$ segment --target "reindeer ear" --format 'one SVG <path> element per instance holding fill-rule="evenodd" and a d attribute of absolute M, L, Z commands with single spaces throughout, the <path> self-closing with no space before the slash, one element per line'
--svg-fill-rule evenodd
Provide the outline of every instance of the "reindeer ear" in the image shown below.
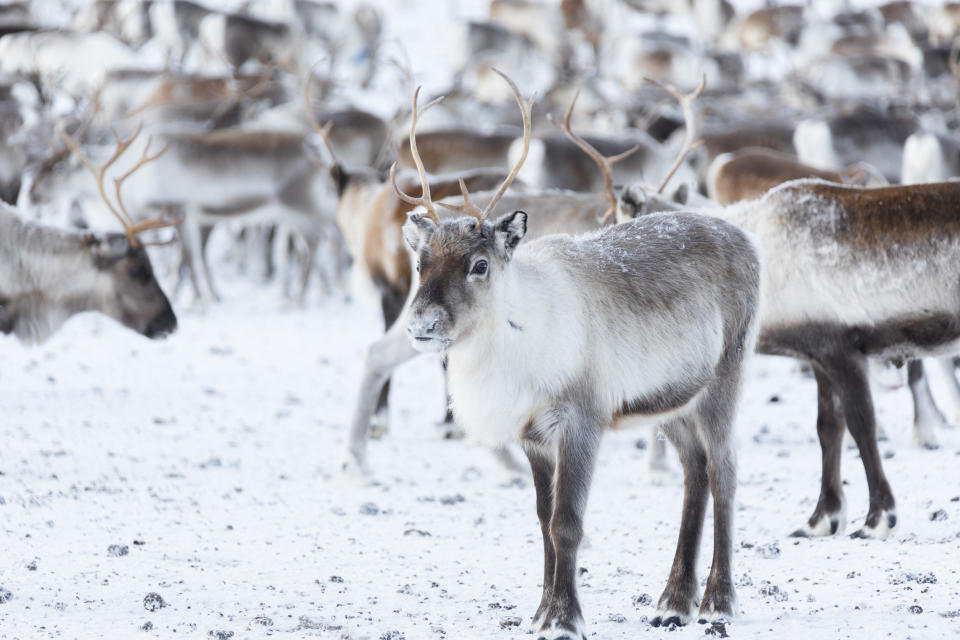
<path fill-rule="evenodd" d="M 648 196 L 642 185 L 637 182 L 626 187 L 622 192 L 618 201 L 617 210 L 617 220 L 620 221 L 633 219 L 642 216 L 646 211 L 648 203 Z"/>
<path fill-rule="evenodd" d="M 679 185 L 675 190 L 672 198 L 674 202 L 682 205 L 686 205 L 689 203 L 690 195 L 690 185 L 685 182 Z"/>
<path fill-rule="evenodd" d="M 419 252 L 420 248 L 427 242 L 432 234 L 436 229 L 436 224 L 431 220 L 417 213 L 412 212 L 408 214 L 408 219 L 402 229 L 404 238 L 414 252 Z"/>
<path fill-rule="evenodd" d="M 513 251 L 527 232 L 527 213 L 518 210 L 500 217 L 494 222 L 494 234 L 496 245 L 509 257 Z"/>
<path fill-rule="evenodd" d="M 125 257 L 130 248 L 129 241 L 125 234 L 112 233 L 108 234 L 90 234 L 89 240 L 94 261 L 98 268 L 105 269 L 112 267 L 116 262 Z"/>

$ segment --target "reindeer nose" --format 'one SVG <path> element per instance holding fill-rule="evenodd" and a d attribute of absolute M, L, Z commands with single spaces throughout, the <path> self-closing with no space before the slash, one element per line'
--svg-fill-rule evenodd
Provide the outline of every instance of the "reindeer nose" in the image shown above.
<path fill-rule="evenodd" d="M 408 333 L 414 338 L 418 340 L 429 340 L 433 338 L 439 328 L 440 322 L 439 316 L 434 318 L 420 319 L 411 321 L 408 326 Z"/>

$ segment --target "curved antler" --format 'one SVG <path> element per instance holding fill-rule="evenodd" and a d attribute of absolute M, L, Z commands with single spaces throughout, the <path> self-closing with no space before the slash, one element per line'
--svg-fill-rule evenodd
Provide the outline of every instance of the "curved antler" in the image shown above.
<path fill-rule="evenodd" d="M 411 153 L 421 182 L 422 193 L 419 198 L 412 197 L 401 190 L 396 183 L 396 172 L 397 162 L 394 162 L 390 169 L 390 179 L 394 190 L 399 198 L 409 204 L 423 206 L 427 213 L 427 217 L 436 223 L 440 223 L 431 196 L 429 182 L 423 163 L 418 150 L 416 139 L 416 126 L 419 118 L 422 114 L 442 100 L 443 96 L 434 99 L 422 109 L 418 110 L 418 103 L 419 93 L 422 87 L 418 86 L 414 92 L 412 103 L 412 111 L 409 140 Z"/>
<path fill-rule="evenodd" d="M 504 73 L 498 69 L 494 68 L 492 70 L 503 78 L 509 85 L 517 103 L 521 110 L 523 126 L 523 146 L 522 151 L 516 163 L 483 210 L 470 201 L 468 190 L 462 178 L 458 181 L 464 201 L 464 205 L 454 205 L 442 202 L 436 204 L 453 211 L 470 215 L 478 219 L 478 228 L 488 217 L 507 189 L 514 180 L 525 162 L 529 150 L 531 138 L 531 121 L 532 107 L 536 98 L 536 92 L 526 101 L 524 101 L 516 84 Z"/>
<path fill-rule="evenodd" d="M 321 126 L 313 113 L 311 105 L 311 85 L 314 74 L 314 69 L 323 61 L 321 60 L 313 64 L 308 72 L 306 80 L 304 84 L 304 109 L 309 123 L 312 127 L 320 136 L 331 157 L 334 164 L 340 164 L 329 138 L 330 132 L 333 126 L 333 122 L 329 121 Z"/>
<path fill-rule="evenodd" d="M 105 181 L 106 173 L 129 148 L 142 132 L 142 121 L 134 134 L 126 140 L 121 139 L 115 130 L 111 130 L 117 146 L 110 158 L 101 166 L 95 167 L 70 135 L 64 132 L 60 134 L 72 151 L 76 153 L 81 162 L 94 176 L 100 196 L 110 211 L 120 222 L 131 244 L 136 245 L 143 244 L 135 235 L 149 229 L 158 229 L 176 225 L 179 221 L 165 221 L 162 216 L 137 223 L 126 209 L 122 199 L 122 185 L 127 179 L 146 164 L 157 159 L 167 150 L 167 146 L 151 156 L 149 150 L 152 139 L 148 138 L 147 144 L 139 161 L 130 169 L 114 180 L 116 204 L 112 203 L 106 193 Z"/>
<path fill-rule="evenodd" d="M 562 124 L 558 125 L 571 141 L 586 153 L 599 167 L 604 179 L 604 191 L 602 195 L 610 205 L 600 219 L 600 223 L 605 223 L 616 210 L 617 204 L 617 199 L 615 194 L 612 173 L 612 166 L 617 162 L 624 159 L 637 152 L 642 147 L 639 143 L 619 154 L 612 156 L 603 156 L 595 147 L 580 136 L 572 131 L 570 124 L 572 113 L 579 95 L 577 90 L 566 113 Z"/>
<path fill-rule="evenodd" d="M 650 78 L 644 78 L 645 81 L 655 85 L 665 91 L 677 100 L 682 110 L 685 124 L 685 134 L 683 144 L 673 164 L 657 189 L 658 194 L 662 193 L 669 181 L 680 167 L 689 152 L 700 145 L 703 141 L 695 141 L 696 134 L 695 121 L 692 106 L 693 102 L 699 97 L 706 85 L 706 73 L 703 72 L 701 82 L 695 90 L 686 94 L 682 94 L 674 87 Z"/>

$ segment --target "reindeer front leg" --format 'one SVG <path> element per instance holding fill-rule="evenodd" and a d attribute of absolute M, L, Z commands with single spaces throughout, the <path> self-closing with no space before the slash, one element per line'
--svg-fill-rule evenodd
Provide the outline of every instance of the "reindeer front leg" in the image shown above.
<path fill-rule="evenodd" d="M 543 623 L 548 606 L 552 599 L 556 555 L 550 533 L 550 523 L 553 512 L 553 482 L 556 466 L 556 462 L 551 452 L 546 451 L 537 444 L 525 442 L 524 449 L 530 464 L 536 491 L 536 509 L 541 528 L 544 551 L 544 570 L 542 599 L 532 620 L 532 627 L 534 632 L 538 631 Z"/>
<path fill-rule="evenodd" d="M 538 640 L 579 640 L 586 638 L 583 628 L 583 620 L 576 589 L 576 564 L 578 548 L 583 536 L 583 519 L 602 429 L 600 420 L 584 408 L 572 407 L 559 411 L 560 419 L 556 429 L 556 463 L 553 478 L 553 502 L 548 531 L 555 555 L 552 586 L 548 595 L 546 587 L 544 595 L 548 602 L 542 613 Z"/>

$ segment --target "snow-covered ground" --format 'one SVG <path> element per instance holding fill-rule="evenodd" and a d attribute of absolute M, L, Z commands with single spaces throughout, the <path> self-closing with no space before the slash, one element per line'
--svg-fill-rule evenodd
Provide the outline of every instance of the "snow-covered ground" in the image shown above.
<path fill-rule="evenodd" d="M 152 343 L 96 315 L 77 318 L 47 344 L 32 350 L 0 337 L 0 586 L 12 595 L 0 605 L 0 639 L 54 638 L 299 637 L 397 639 L 521 637 L 540 597 L 541 546 L 531 481 L 506 477 L 486 450 L 461 442 L 438 440 L 433 424 L 443 416 L 438 363 L 423 357 L 401 369 L 393 393 L 392 433 L 370 447 L 377 483 L 363 487 L 337 474 L 336 461 L 353 403 L 364 347 L 380 331 L 377 313 L 362 303 L 315 299 L 304 309 L 283 307 L 276 290 L 225 278 L 227 301 L 205 313 L 180 312 L 181 330 L 165 342 Z M 904 389 L 884 395 L 878 403 L 891 440 L 882 444 L 884 464 L 898 500 L 899 527 L 887 542 L 837 539 L 797 540 L 786 536 L 811 513 L 817 495 L 820 453 L 816 440 L 814 384 L 789 360 L 758 358 L 753 361 L 737 426 L 740 444 L 735 570 L 742 616 L 725 630 L 734 638 L 947 638 L 960 634 L 960 432 L 940 432 L 941 450 L 924 452 L 911 445 L 909 396 Z M 677 477 L 653 485 L 645 461 L 648 430 L 609 433 L 604 442 L 587 515 L 588 542 L 582 547 L 580 587 L 590 638 L 615 639 L 669 635 L 647 625 L 671 562 L 680 516 L 681 487 Z M 866 513 L 865 476 L 855 450 L 846 450 L 843 461 L 852 532 Z M 699 574 L 705 578 L 710 558 L 709 518 Z M 159 594 L 167 606 L 148 612 L 143 602 L 149 593 Z M 674 635 L 702 638 L 705 628 L 695 624 Z"/>

